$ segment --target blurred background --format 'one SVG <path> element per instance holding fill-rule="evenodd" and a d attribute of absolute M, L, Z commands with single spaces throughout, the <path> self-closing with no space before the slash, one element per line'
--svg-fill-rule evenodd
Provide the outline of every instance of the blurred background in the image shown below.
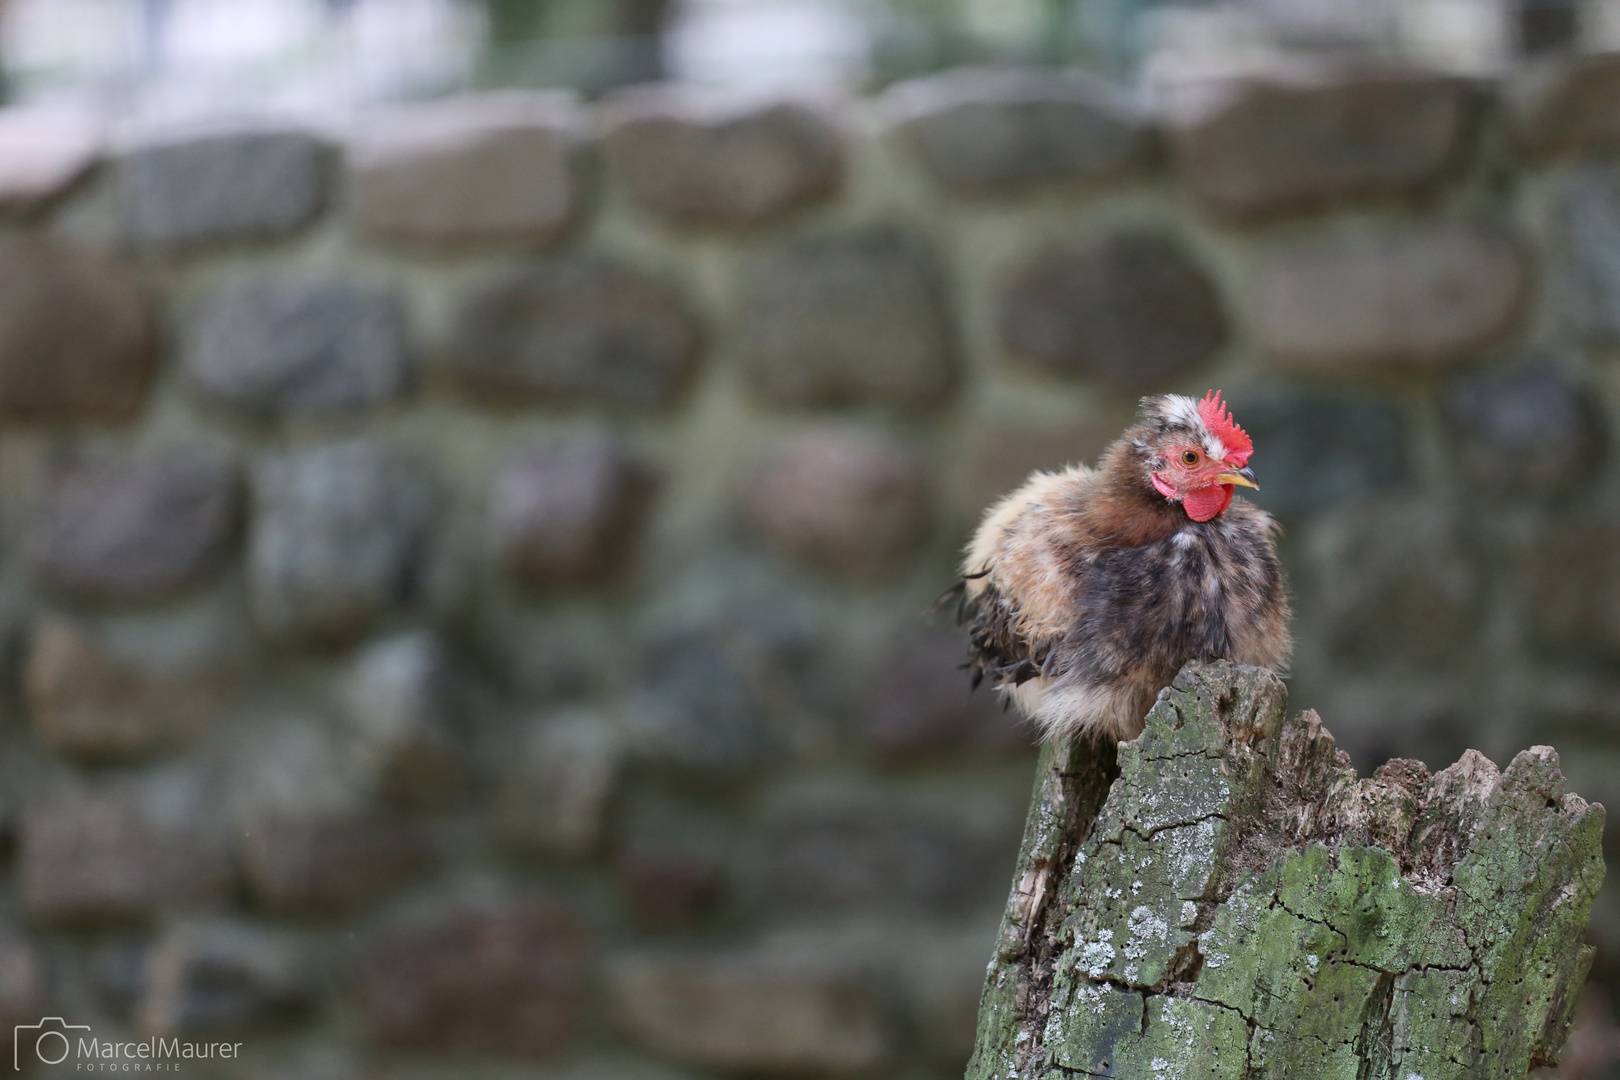
<path fill-rule="evenodd" d="M 0 0 L 0 1030 L 56 1016 L 112 1039 L 140 1033 L 243 1042 L 240 1058 L 185 1064 L 189 1075 L 225 1078 L 959 1076 L 1027 805 L 1035 753 L 1027 729 L 965 683 L 960 635 L 934 605 L 981 510 L 1035 469 L 1095 459 L 1147 393 L 1221 390 L 1257 445 L 1258 501 L 1283 520 L 1298 639 L 1292 707 L 1317 709 L 1365 775 L 1394 755 L 1442 768 L 1471 746 L 1502 764 L 1531 743 L 1555 744 L 1572 791 L 1620 802 L 1620 374 L 1620 2 L 1601 0 Z M 1608 988 L 1620 982 L 1620 888 L 1594 911 L 1595 980 L 1564 1078 L 1618 1075 Z"/>

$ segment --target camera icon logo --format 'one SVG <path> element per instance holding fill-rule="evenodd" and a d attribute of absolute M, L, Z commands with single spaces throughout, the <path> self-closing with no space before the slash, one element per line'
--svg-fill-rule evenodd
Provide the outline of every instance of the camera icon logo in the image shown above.
<path fill-rule="evenodd" d="M 67 1024 L 61 1017 L 43 1018 L 35 1024 L 15 1025 L 14 1030 L 14 1071 L 21 1072 L 21 1059 L 23 1046 L 28 1046 L 31 1059 L 47 1065 L 56 1065 L 65 1060 L 72 1050 L 68 1032 L 75 1031 L 90 1031 L 90 1025 Z"/>

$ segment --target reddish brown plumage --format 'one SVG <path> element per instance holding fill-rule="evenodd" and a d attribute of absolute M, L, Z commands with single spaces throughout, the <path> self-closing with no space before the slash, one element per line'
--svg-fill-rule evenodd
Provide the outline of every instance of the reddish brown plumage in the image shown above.
<path fill-rule="evenodd" d="M 1275 523 L 1267 514 L 1232 496 L 1234 485 L 1254 486 L 1246 464 L 1253 447 L 1214 394 L 1199 402 L 1169 394 L 1143 400 L 1141 420 L 1105 452 L 1096 470 L 1076 465 L 1056 474 L 1035 473 L 1022 487 L 989 509 L 963 560 L 963 609 L 976 676 L 999 687 L 1050 736 L 1094 733 L 1114 739 L 1135 737 L 1157 693 L 1189 658 L 1221 658 L 1282 670 L 1289 656 L 1288 604 L 1274 549 Z"/>

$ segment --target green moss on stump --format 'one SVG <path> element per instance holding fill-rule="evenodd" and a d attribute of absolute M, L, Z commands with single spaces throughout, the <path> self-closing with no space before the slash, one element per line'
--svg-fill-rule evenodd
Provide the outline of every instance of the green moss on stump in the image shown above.
<path fill-rule="evenodd" d="M 1600 849 L 1604 808 L 1563 791 L 1556 753 L 1544 746 L 1521 752 L 1503 772 L 1473 750 L 1435 776 L 1418 762 L 1394 761 L 1362 780 L 1312 711 L 1286 720 L 1286 692 L 1270 671 L 1222 663 L 1190 663 L 1153 708 L 1142 737 L 1113 749 L 1054 742 L 1043 751 L 1014 885 L 984 992 L 969 1080 L 1041 1080 L 1093 1076 L 1145 1079 L 1444 1080 L 1524 1077 L 1531 1067 L 1557 1061 L 1592 956 L 1581 939 L 1604 872 Z"/>

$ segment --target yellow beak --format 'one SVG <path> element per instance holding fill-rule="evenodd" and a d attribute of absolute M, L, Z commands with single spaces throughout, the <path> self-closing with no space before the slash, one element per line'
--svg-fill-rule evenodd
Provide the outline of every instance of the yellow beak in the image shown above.
<path fill-rule="evenodd" d="M 1238 471 L 1220 474 L 1216 478 L 1217 483 L 1224 484 L 1229 484 L 1251 488 L 1258 490 L 1259 486 L 1252 470 L 1248 468 L 1244 468 Z"/>

